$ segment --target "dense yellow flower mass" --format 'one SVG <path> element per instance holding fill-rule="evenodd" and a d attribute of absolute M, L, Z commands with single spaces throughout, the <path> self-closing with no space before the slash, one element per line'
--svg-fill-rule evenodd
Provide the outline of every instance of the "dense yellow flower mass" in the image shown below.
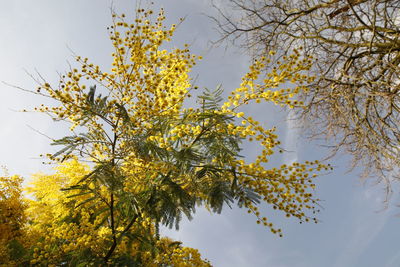
<path fill-rule="evenodd" d="M 18 176 L 12 176 L 6 175 L 0 177 L 0 266 L 7 266 L 20 264 L 21 260 L 17 257 L 20 250 L 29 245 L 28 241 L 24 239 L 26 234 L 25 224 L 26 222 L 26 216 L 24 212 L 26 205 L 22 198 L 22 190 L 21 186 L 22 182 L 22 178 Z"/>
<path fill-rule="evenodd" d="M 53 175 L 38 174 L 34 176 L 32 185 L 27 189 L 33 198 L 24 213 L 29 218 L 28 231 L 30 245 L 25 245 L 25 259 L 32 264 L 55 266 L 67 262 L 71 265 L 110 264 L 125 266 L 210 266 L 195 249 L 183 247 L 179 243 L 159 236 L 159 225 L 178 227 L 182 215 L 192 219 L 196 206 L 201 205 L 216 213 L 220 213 L 223 207 L 236 205 L 255 215 L 258 223 L 266 226 L 274 233 L 282 235 L 281 230 L 259 211 L 260 204 L 265 202 L 289 217 L 294 216 L 301 222 L 317 219 L 310 215 L 315 213 L 318 200 L 313 197 L 315 171 L 328 168 L 317 161 L 270 167 L 269 159 L 280 144 L 275 128 L 267 129 L 258 121 L 244 113 L 241 108 L 251 102 L 266 101 L 289 107 L 302 105 L 294 99 L 299 90 L 307 90 L 302 84 L 303 79 L 313 79 L 302 73 L 310 68 L 310 59 L 301 59 L 298 52 L 286 58 L 263 80 L 259 76 L 266 64 L 271 64 L 270 59 L 263 58 L 253 64 L 238 88 L 223 103 L 222 90 L 205 91 L 199 97 L 199 106 L 185 107 L 184 103 L 193 88 L 189 74 L 198 57 L 190 54 L 188 46 L 167 50 L 165 45 L 172 37 L 176 26 L 165 27 L 163 10 L 155 17 L 151 10 L 140 9 L 133 23 L 128 23 L 124 15 L 113 15 L 113 24 L 108 31 L 114 48 L 111 71 L 104 71 L 86 58 L 76 56 L 78 66 L 61 76 L 59 84 L 53 85 L 43 82 L 36 92 L 56 100 L 53 106 L 40 105 L 37 110 L 70 124 L 71 135 L 54 141 L 62 149 L 47 156 L 58 164 Z M 262 148 L 252 163 L 241 156 L 241 143 L 246 140 L 255 142 Z M 279 88 L 287 83 L 299 84 L 286 89 Z"/>
<path fill-rule="evenodd" d="M 29 228 L 32 241 L 32 255 L 31 264 L 51 265 L 55 266 L 64 261 L 73 264 L 100 264 L 95 260 L 104 257 L 112 240 L 112 231 L 107 225 L 106 221 L 108 216 L 104 210 L 108 208 L 101 201 L 93 199 L 88 205 L 78 205 L 90 199 L 87 194 L 77 196 L 70 192 L 60 191 L 70 185 L 76 184 L 82 176 L 89 173 L 89 167 L 80 163 L 76 160 L 72 160 L 57 167 L 53 175 L 38 174 L 33 177 L 33 181 L 27 190 L 37 201 L 30 201 L 29 207 L 25 211 L 32 223 Z M 167 238 L 156 239 L 154 226 L 149 218 L 142 217 L 137 219 L 130 229 L 128 235 L 137 237 L 136 239 L 122 238 L 119 246 L 116 250 L 115 254 L 131 256 L 134 262 L 142 264 L 141 266 L 161 266 L 158 264 L 174 264 L 171 266 L 210 266 L 207 262 L 202 260 L 199 253 L 195 249 L 183 247 Z M 117 228 L 117 231 L 122 232 L 123 228 Z"/>

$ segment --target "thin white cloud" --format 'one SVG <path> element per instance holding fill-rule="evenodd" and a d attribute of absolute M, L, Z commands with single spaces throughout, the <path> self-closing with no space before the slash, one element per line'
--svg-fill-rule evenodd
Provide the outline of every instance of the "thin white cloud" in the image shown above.
<path fill-rule="evenodd" d="M 335 267 L 356 266 L 358 261 L 363 254 L 383 230 L 390 216 L 392 208 L 389 208 L 378 213 L 371 210 L 371 208 L 366 209 L 365 207 L 375 206 L 377 211 L 383 204 L 382 192 L 378 186 L 373 186 L 365 189 L 362 193 L 358 193 L 354 195 L 351 205 L 352 215 L 348 224 L 348 231 L 351 231 L 347 239 L 344 243 L 345 245 L 339 255 L 334 265 Z M 395 202 L 399 199 L 397 197 L 391 200 Z"/>
<path fill-rule="evenodd" d="M 299 130 L 298 123 L 295 117 L 295 112 L 291 109 L 287 112 L 286 121 L 286 129 L 284 146 L 284 148 L 289 151 L 283 155 L 285 164 L 293 164 L 291 163 L 298 161 L 297 142 L 299 134 Z"/>
<path fill-rule="evenodd" d="M 400 250 L 399 252 L 389 259 L 386 264 L 385 267 L 398 267 L 400 264 Z"/>

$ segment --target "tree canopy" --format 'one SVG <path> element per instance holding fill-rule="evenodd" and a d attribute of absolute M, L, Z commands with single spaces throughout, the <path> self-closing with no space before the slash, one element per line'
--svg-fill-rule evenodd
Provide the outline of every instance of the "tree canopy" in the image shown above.
<path fill-rule="evenodd" d="M 332 149 L 334 153 L 342 149 L 351 154 L 354 160 L 354 166 L 362 165 L 365 171 L 363 176 L 377 176 L 386 180 L 398 177 L 399 163 L 399 45 L 399 2 L 392 0 L 327 0 L 323 1 L 305 0 L 296 1 L 288 0 L 284 1 L 272 0 L 265 1 L 255 0 L 227 0 L 228 9 L 219 8 L 221 17 L 215 19 L 224 38 L 229 38 L 250 52 L 256 58 L 264 55 L 271 50 L 277 51 L 278 59 L 296 49 L 302 48 L 302 55 L 313 55 L 314 61 L 311 74 L 317 78 L 308 84 L 309 91 L 303 91 L 298 95 L 304 102 L 304 107 L 298 110 L 309 136 L 314 138 L 323 137 L 334 141 Z"/>
<path fill-rule="evenodd" d="M 6 175 L 2 181 L 0 204 L 3 212 L 9 206 L 16 210 L 12 219 L 0 220 L 0 228 L 13 226 L 0 241 L 4 243 L 5 253 L 12 254 L 14 242 L 20 247 L 16 256 L 4 257 L 4 264 L 9 264 L 14 259 L 22 264 L 57 266 L 61 265 L 76 266 L 98 265 L 133 266 L 210 266 L 195 249 L 183 247 L 180 243 L 160 236 L 159 225 L 178 228 L 182 216 L 192 219 L 197 206 L 205 206 L 210 212 L 220 213 L 224 207 L 238 206 L 255 215 L 258 224 L 262 224 L 278 235 L 283 232 L 258 210 L 262 202 L 302 222 L 317 221 L 318 199 L 313 196 L 316 172 L 329 168 L 317 161 L 270 167 L 269 158 L 280 146 L 275 128 L 269 129 L 242 111 L 242 107 L 252 102 L 268 101 L 282 106 L 295 107 L 302 104 L 294 98 L 300 92 L 307 89 L 302 83 L 304 72 L 310 68 L 310 59 L 301 57 L 296 50 L 281 63 L 277 63 L 267 79 L 260 82 L 259 76 L 266 64 L 273 64 L 267 56 L 255 61 L 237 89 L 224 101 L 222 89 L 206 90 L 198 94 L 197 106 L 187 107 L 185 101 L 197 87 L 193 85 L 189 73 L 200 57 L 190 54 L 189 45 L 168 50 L 164 46 L 173 36 L 176 26 L 164 26 L 164 10 L 154 15 L 152 10 L 139 9 L 132 23 L 123 15 L 112 14 L 113 23 L 108 30 L 114 48 L 110 72 L 82 57 L 75 57 L 78 66 L 61 75 L 58 84 L 53 85 L 38 78 L 39 87 L 33 93 L 52 99 L 51 105 L 40 105 L 35 110 L 70 125 L 70 134 L 53 142 L 60 150 L 45 156 L 56 165 L 54 174 L 38 174 L 32 177 L 32 184 L 26 189 L 33 199 L 22 200 L 20 178 Z M 260 150 L 254 162 L 240 155 L 245 141 L 259 144 Z M 289 81 L 294 85 L 286 89 L 281 86 Z"/>

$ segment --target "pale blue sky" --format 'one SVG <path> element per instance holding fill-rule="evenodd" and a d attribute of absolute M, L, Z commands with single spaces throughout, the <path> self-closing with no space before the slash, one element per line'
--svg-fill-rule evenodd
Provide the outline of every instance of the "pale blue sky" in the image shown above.
<path fill-rule="evenodd" d="M 400 219 L 396 216 L 400 211 L 395 205 L 399 202 L 396 193 L 392 199 L 392 204 L 388 209 L 381 211 L 384 194 L 381 187 L 363 186 L 357 177 L 357 171 L 346 173 L 350 158 L 343 156 L 330 161 L 336 167 L 333 172 L 320 178 L 316 192 L 324 208 L 319 215 L 321 224 L 301 224 L 265 208 L 271 221 L 283 228 L 284 238 L 271 234 L 269 230 L 256 224 L 254 218 L 243 210 L 233 210 L 225 209 L 221 215 L 213 215 L 200 208 L 192 222 L 183 221 L 180 232 L 165 230 L 166 234 L 183 241 L 185 245 L 195 247 L 217 267 L 319 267 L 323 266 L 348 267 L 400 266 L 399 227 Z M 0 17 L 1 48 L 0 53 L 0 80 L 29 89 L 36 87 L 33 81 L 23 69 L 33 74 L 36 68 L 49 82 L 57 80 L 57 71 L 61 72 L 68 68 L 67 60 L 73 62 L 69 48 L 78 54 L 89 58 L 103 66 L 109 66 L 111 49 L 106 29 L 110 22 L 110 0 L 14 0 L 1 2 Z M 192 78 L 198 75 L 197 83 L 200 88 L 205 87 L 213 88 L 220 84 L 227 90 L 234 89 L 240 82 L 241 76 L 247 71 L 248 59 L 243 53 L 222 47 L 210 49 L 209 41 L 219 38 L 214 29 L 215 25 L 204 15 L 213 13 L 209 0 L 155 0 L 156 6 L 164 5 L 169 23 L 176 23 L 181 16 L 187 18 L 177 31 L 173 44 L 178 46 L 186 42 L 192 44 L 192 52 L 205 57 L 194 70 Z M 41 164 L 38 155 L 53 149 L 49 145 L 49 140 L 30 129 L 28 125 L 53 137 L 64 135 L 66 129 L 40 114 L 22 113 L 14 111 L 40 103 L 44 100 L 0 84 L 0 120 L 1 124 L 0 139 L 0 164 L 8 167 L 11 174 L 21 174 L 26 177 L 35 172 L 48 171 L 49 167 Z M 268 125 L 280 127 L 281 138 L 288 150 L 297 151 L 273 162 L 297 160 L 301 161 L 319 159 L 325 155 L 321 148 L 303 139 L 298 139 L 298 133 L 286 119 L 286 115 L 279 109 L 266 105 L 252 108 L 251 112 Z M 132 14 L 136 3 L 132 0 L 114 0 L 115 11 Z M 252 147 L 246 147 L 244 153 L 252 158 Z"/>

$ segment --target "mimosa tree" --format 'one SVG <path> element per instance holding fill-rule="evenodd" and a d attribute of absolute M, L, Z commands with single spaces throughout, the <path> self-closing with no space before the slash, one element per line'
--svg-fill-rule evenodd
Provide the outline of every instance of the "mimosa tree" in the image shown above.
<path fill-rule="evenodd" d="M 165 27 L 163 10 L 153 19 L 153 11 L 140 9 L 133 23 L 126 22 L 125 15 L 113 15 L 113 24 L 109 29 L 109 35 L 114 48 L 111 71 L 104 71 L 86 58 L 75 56 L 78 66 L 60 77 L 60 82 L 54 86 L 43 80 L 35 93 L 54 99 L 52 106 L 42 105 L 35 110 L 49 114 L 54 120 L 68 122 L 72 133 L 52 143 L 61 147 L 60 151 L 46 155 L 58 165 L 55 174 L 35 176 L 29 191 L 35 198 L 27 210 L 32 234 L 36 241 L 31 247 L 31 264 L 49 264 L 58 265 L 66 263 L 74 265 L 104 264 L 138 266 L 209 266 L 207 262 L 202 260 L 196 250 L 182 247 L 179 242 L 160 237 L 159 229 L 160 225 L 178 228 L 182 215 L 192 219 L 196 206 L 204 206 L 214 213 L 220 213 L 224 206 L 238 206 L 255 215 L 258 223 L 269 227 L 274 234 L 282 235 L 281 230 L 259 211 L 259 204 L 265 203 L 300 221 L 318 220 L 312 215 L 317 211 L 318 200 L 313 197 L 315 171 L 328 168 L 317 161 L 270 167 L 268 161 L 280 144 L 274 128 L 267 129 L 259 122 L 241 111 L 243 106 L 252 102 L 268 101 L 279 105 L 291 107 L 301 105 L 295 98 L 297 93 L 306 89 L 301 80 L 312 79 L 304 74 L 310 67 L 310 61 L 295 53 L 277 65 L 272 73 L 260 82 L 259 76 L 265 64 L 270 64 L 268 57 L 255 62 L 239 87 L 224 101 L 222 90 L 206 91 L 199 95 L 198 106 L 188 107 L 184 102 L 195 88 L 191 83 L 189 72 L 199 58 L 189 53 L 188 45 L 167 51 L 164 44 L 172 38 L 176 26 Z M 254 163 L 241 156 L 244 141 L 256 142 L 261 149 Z M 289 89 L 281 88 L 287 81 L 293 84 Z"/>

